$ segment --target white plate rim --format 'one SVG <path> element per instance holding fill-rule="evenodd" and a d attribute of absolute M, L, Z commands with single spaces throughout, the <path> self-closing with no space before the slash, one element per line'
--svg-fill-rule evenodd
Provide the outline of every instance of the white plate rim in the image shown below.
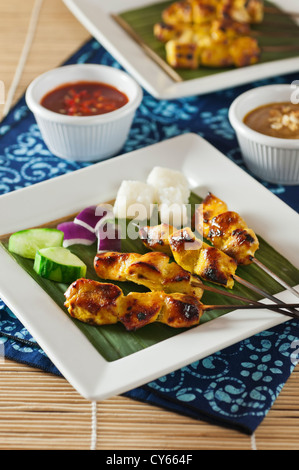
<path fill-rule="evenodd" d="M 65 4 L 78 20 L 112 55 L 146 90 L 156 98 L 169 100 L 218 91 L 235 86 L 243 85 L 253 81 L 269 78 L 281 73 L 285 74 L 298 71 L 299 57 L 258 64 L 201 78 L 179 82 L 174 82 L 153 60 L 149 58 L 139 45 L 111 18 L 110 13 L 125 11 L 153 3 L 159 3 L 161 0 L 127 0 L 125 8 L 121 0 L 111 0 L 107 3 L 103 0 L 63 0 Z M 282 6 L 278 0 L 272 1 L 286 11 L 299 12 L 299 5 L 293 0 L 285 0 Z"/>
<path fill-rule="evenodd" d="M 296 235 L 299 230 L 299 219 L 298 214 L 197 134 L 190 133 L 181 135 L 112 159 L 0 196 L 0 213 L 3 215 L 0 236 L 20 229 L 39 225 L 62 217 L 81 209 L 87 205 L 113 198 L 122 179 L 144 180 L 153 166 L 162 166 L 177 169 L 185 173 L 191 185 L 199 194 L 204 195 L 207 189 L 220 193 L 230 203 L 236 202 L 234 209 L 243 213 L 251 223 L 256 222 L 257 231 L 275 247 L 279 249 L 283 227 L 288 226 L 288 243 L 284 243 L 280 252 L 289 259 L 294 247 L 298 245 Z M 86 399 L 98 401 L 120 394 L 142 385 L 209 355 L 250 336 L 287 321 L 287 317 L 265 310 L 233 312 L 124 358 L 113 362 L 105 361 L 66 314 L 52 300 L 34 280 L 1 247 L 0 252 L 0 297 L 22 322 L 70 384 Z M 235 194 L 239 191 L 252 194 L 250 204 L 245 197 L 235 200 Z M 282 290 L 278 297 L 286 301 L 295 301 L 290 293 Z M 299 252 L 292 257 L 293 264 L 299 268 Z M 255 206 L 257 201 L 261 202 L 260 207 Z M 273 215 L 280 213 L 279 219 Z"/>

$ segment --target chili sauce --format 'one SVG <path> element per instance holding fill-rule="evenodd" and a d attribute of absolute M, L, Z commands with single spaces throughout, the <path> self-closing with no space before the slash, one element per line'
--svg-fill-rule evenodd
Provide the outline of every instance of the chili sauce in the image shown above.
<path fill-rule="evenodd" d="M 109 113 L 122 107 L 128 103 L 128 97 L 116 88 L 108 84 L 97 82 L 82 81 L 80 82 L 64 84 L 47 93 L 41 100 L 41 105 L 51 111 L 61 114 L 71 116 L 94 116 Z"/>

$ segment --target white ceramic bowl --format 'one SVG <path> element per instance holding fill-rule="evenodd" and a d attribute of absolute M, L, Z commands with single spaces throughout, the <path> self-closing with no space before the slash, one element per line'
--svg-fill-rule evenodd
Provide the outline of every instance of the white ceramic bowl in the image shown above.
<path fill-rule="evenodd" d="M 259 133 L 253 130 L 246 125 L 243 120 L 247 113 L 260 106 L 277 102 L 291 102 L 294 89 L 289 85 L 270 85 L 252 89 L 239 96 L 232 104 L 229 111 L 229 116 L 230 122 L 236 132 L 240 148 L 246 165 L 253 174 L 268 182 L 286 185 L 299 185 L 299 139 L 290 139 L 276 138 Z"/>
<path fill-rule="evenodd" d="M 66 159 L 78 161 L 98 161 L 116 155 L 122 148 L 127 138 L 136 110 L 141 102 L 143 94 L 139 85 L 126 73 L 116 68 L 93 64 L 78 64 L 65 66 L 48 71 L 35 79 L 29 86 L 26 92 L 26 101 L 28 106 L 33 113 L 38 124 L 44 140 L 49 149 L 54 155 Z M 111 85 L 127 95 L 129 101 L 121 108 L 105 114 L 94 116 L 69 116 L 53 112 L 42 106 L 40 102 L 43 96 L 60 85 L 79 81 L 96 81 Z"/>

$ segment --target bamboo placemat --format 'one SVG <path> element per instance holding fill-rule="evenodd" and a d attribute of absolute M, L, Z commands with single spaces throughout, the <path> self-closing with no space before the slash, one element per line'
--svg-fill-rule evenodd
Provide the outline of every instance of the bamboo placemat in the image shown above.
<path fill-rule="evenodd" d="M 285 386 L 277 400 L 253 438 L 234 431 L 165 411 L 159 408 L 121 397 L 115 397 L 96 404 L 96 449 L 101 450 L 257 450 L 297 450 L 299 446 L 299 367 L 297 367 Z M 82 397 L 63 379 L 30 367 L 0 358 L 0 450 L 90 450 L 92 443 L 92 431 L 93 405 Z M 90 36 L 65 7 L 61 0 L 42 0 L 33 41 L 13 99 L 13 104 L 21 96 L 32 79 L 39 74 L 60 64 Z M 0 0 L 0 43 L 6 46 L 0 48 L 0 77 L 8 91 L 13 81 L 26 36 L 35 0 Z M 0 106 L 0 116 L 4 109 Z"/>

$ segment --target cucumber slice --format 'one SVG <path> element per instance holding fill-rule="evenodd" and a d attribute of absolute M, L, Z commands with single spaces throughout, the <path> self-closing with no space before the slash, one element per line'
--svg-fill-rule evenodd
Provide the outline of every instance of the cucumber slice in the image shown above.
<path fill-rule="evenodd" d="M 30 229 L 17 232 L 10 236 L 8 247 L 9 251 L 17 254 L 25 258 L 34 259 L 36 254 L 37 250 L 44 248 L 51 247 L 55 247 L 62 246 L 63 242 L 64 234 L 62 231 L 56 229 L 44 228 L 39 228 L 35 229 Z"/>
<path fill-rule="evenodd" d="M 35 256 L 34 269 L 40 276 L 53 281 L 64 283 L 70 283 L 78 279 L 86 276 L 87 267 L 78 257 L 65 248 L 61 247 L 52 247 L 50 248 L 44 248 L 37 251 Z"/>

